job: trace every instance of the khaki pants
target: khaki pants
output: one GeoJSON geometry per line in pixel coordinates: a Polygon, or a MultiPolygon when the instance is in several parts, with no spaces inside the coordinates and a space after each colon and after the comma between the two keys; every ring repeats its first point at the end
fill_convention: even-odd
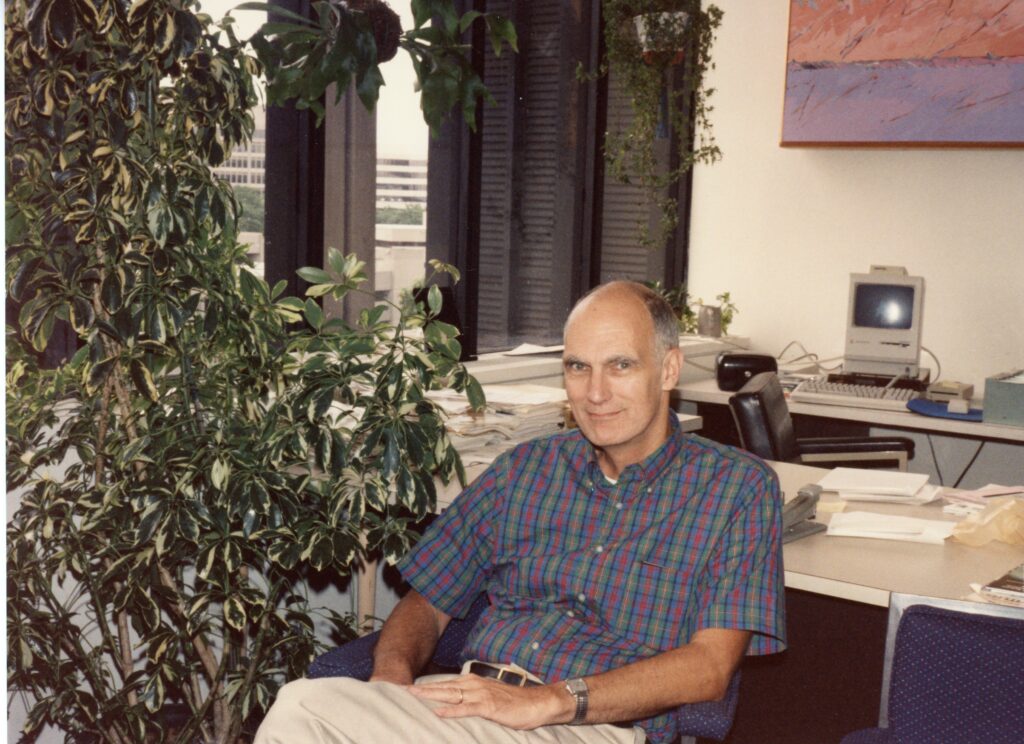
{"type": "MultiPolygon", "coordinates": [[[[642,744],[646,738],[641,728],[624,728],[611,725],[554,725],[526,731],[513,730],[479,717],[442,719],[432,713],[431,708],[439,704],[417,699],[400,686],[381,682],[368,683],[348,678],[299,679],[283,687],[257,733],[254,744],[404,744],[408,742],[427,744],[642,744]]],[[[417,683],[450,679],[458,675],[432,675],[418,679],[417,683]]]]}

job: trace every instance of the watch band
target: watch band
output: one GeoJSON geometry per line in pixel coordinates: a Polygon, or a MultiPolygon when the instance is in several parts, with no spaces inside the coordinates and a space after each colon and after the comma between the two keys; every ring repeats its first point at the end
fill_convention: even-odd
{"type": "Polygon", "coordinates": [[[565,681],[565,686],[568,692],[574,697],[576,704],[575,715],[568,725],[579,725],[584,723],[588,708],[588,697],[589,691],[586,683],[583,678],[573,678],[565,681]]]}

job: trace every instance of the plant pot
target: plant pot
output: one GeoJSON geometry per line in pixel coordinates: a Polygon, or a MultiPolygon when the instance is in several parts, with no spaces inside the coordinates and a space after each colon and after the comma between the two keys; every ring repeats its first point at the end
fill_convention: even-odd
{"type": "Polygon", "coordinates": [[[644,61],[651,65],[660,57],[671,57],[671,64],[679,64],[684,57],[683,40],[690,15],[682,11],[640,14],[632,18],[640,41],[644,61]]]}
{"type": "Polygon", "coordinates": [[[698,335],[716,338],[721,337],[722,333],[722,315],[720,306],[713,306],[703,305],[699,307],[698,316],[698,335]]]}

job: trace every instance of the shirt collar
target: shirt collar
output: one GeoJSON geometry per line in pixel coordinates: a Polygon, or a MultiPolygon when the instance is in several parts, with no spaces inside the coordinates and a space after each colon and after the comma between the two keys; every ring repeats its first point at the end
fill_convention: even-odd
{"type": "MultiPolygon", "coordinates": [[[[618,485],[641,481],[652,485],[680,452],[683,445],[683,434],[677,416],[670,410],[668,436],[659,448],[641,462],[632,464],[623,469],[617,480],[618,485]]],[[[575,469],[596,483],[601,483],[607,485],[598,465],[595,449],[577,428],[578,445],[573,455],[575,469]]]]}

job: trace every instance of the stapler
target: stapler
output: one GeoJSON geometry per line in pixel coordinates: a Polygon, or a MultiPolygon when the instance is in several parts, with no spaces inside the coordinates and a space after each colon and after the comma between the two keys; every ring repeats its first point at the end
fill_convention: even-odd
{"type": "Polygon", "coordinates": [[[823,531],[827,529],[825,524],[812,521],[816,513],[816,505],[819,499],[822,488],[816,484],[808,484],[800,488],[796,497],[783,506],[783,544],[823,531]]]}

